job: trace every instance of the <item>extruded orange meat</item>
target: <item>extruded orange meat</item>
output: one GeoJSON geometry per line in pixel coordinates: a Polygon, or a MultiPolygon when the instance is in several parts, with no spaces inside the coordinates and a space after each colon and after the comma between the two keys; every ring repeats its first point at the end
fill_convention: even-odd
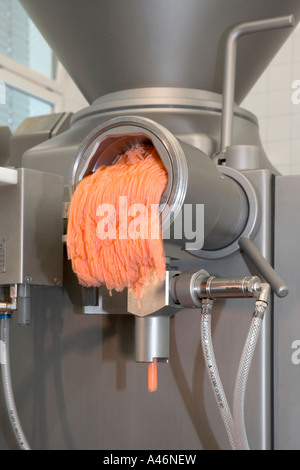
{"type": "Polygon", "coordinates": [[[113,165],[103,166],[93,173],[87,176],[78,184],[70,203],[68,220],[67,243],[68,256],[72,263],[72,267],[78,278],[80,284],[87,287],[105,285],[109,291],[121,291],[126,287],[131,288],[139,299],[149,282],[165,278],[165,261],[158,208],[162,194],[166,187],[168,178],[165,168],[154,147],[146,144],[136,146],[117,158],[113,165]]]}
{"type": "Polygon", "coordinates": [[[157,391],[157,358],[153,358],[153,362],[149,362],[148,365],[148,390],[149,392],[153,392],[157,391]]]}

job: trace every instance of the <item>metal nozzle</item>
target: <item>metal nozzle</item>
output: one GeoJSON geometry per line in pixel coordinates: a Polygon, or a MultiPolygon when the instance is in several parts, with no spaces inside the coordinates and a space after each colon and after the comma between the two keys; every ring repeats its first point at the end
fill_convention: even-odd
{"type": "Polygon", "coordinates": [[[155,392],[157,389],[157,363],[163,361],[167,361],[169,357],[169,326],[170,320],[169,316],[151,316],[141,317],[135,316],[135,340],[136,362],[144,362],[148,363],[148,392],[155,392]]]}
{"type": "Polygon", "coordinates": [[[157,316],[135,317],[135,340],[136,362],[153,362],[153,358],[156,358],[161,361],[167,361],[169,357],[169,326],[170,320],[169,316],[163,316],[155,315],[157,316]]]}

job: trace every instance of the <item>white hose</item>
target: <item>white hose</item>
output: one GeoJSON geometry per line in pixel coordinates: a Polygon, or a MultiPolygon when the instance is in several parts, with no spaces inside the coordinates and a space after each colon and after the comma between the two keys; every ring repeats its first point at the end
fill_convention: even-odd
{"type": "Polygon", "coordinates": [[[215,359],[212,341],[211,326],[211,311],[212,305],[203,305],[201,319],[201,336],[203,352],[205,361],[212,387],[214,391],[216,400],[223,420],[232,449],[237,450],[234,422],[232,416],[221,381],[215,359]]]}
{"type": "Polygon", "coordinates": [[[203,304],[202,308],[201,323],[201,336],[203,352],[206,365],[215,396],[227,433],[231,446],[233,450],[249,450],[249,446],[245,426],[245,418],[244,414],[245,400],[245,394],[250,367],[252,362],[253,356],[260,332],[266,305],[262,305],[256,304],[254,313],[247,338],[240,361],[235,385],[233,409],[233,418],[230,410],[221,381],[215,359],[212,339],[211,326],[211,316],[212,304],[203,304]]]}
{"type": "Polygon", "coordinates": [[[5,401],[9,417],[13,431],[19,446],[21,450],[30,450],[30,448],[21,426],[16,408],[14,397],[12,390],[10,367],[9,342],[9,318],[5,315],[3,315],[0,320],[0,341],[1,349],[0,353],[2,381],[5,401]]]}
{"type": "Polygon", "coordinates": [[[265,307],[260,306],[256,306],[247,338],[240,361],[234,390],[233,411],[234,424],[236,432],[237,442],[239,450],[249,450],[249,446],[245,426],[245,417],[244,413],[245,407],[245,396],[248,377],[255,349],[261,329],[265,307]]]}

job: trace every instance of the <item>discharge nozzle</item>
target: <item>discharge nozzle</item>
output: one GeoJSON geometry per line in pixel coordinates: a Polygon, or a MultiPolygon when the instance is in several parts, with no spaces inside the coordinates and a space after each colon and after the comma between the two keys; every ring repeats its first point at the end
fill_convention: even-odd
{"type": "Polygon", "coordinates": [[[157,366],[158,362],[166,362],[169,357],[169,331],[170,317],[165,315],[155,315],[151,316],[141,317],[135,316],[135,339],[136,361],[141,362],[148,363],[148,391],[153,392],[157,390],[157,366]]]}

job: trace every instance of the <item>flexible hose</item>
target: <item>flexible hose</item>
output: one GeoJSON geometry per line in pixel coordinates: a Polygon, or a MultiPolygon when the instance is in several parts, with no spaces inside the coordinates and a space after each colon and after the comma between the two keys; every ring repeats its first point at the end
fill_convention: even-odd
{"type": "Polygon", "coordinates": [[[234,424],[235,426],[237,442],[239,450],[249,450],[249,446],[245,426],[245,418],[244,414],[245,406],[245,398],[246,388],[249,372],[255,349],[261,329],[265,307],[257,305],[254,313],[247,338],[240,361],[234,390],[233,411],[234,424]]]}
{"type": "Polygon", "coordinates": [[[1,349],[0,352],[0,356],[2,379],[4,395],[6,405],[9,417],[13,431],[19,446],[21,450],[30,450],[30,448],[21,426],[16,408],[14,397],[12,390],[10,367],[9,342],[9,319],[7,315],[3,315],[0,320],[0,345],[1,349]]]}
{"type": "Polygon", "coordinates": [[[236,439],[233,419],[226,397],[219,374],[215,359],[212,341],[211,326],[211,311],[212,305],[203,306],[201,318],[201,338],[204,357],[212,387],[214,391],[216,400],[223,420],[232,449],[237,451],[236,439]]]}
{"type": "Polygon", "coordinates": [[[244,347],[240,361],[234,390],[233,413],[233,418],[232,416],[220,378],[214,354],[211,329],[211,316],[212,304],[206,304],[202,306],[201,325],[201,336],[203,352],[206,365],[215,396],[227,433],[231,446],[233,450],[249,450],[249,446],[245,426],[245,417],[244,413],[245,405],[245,396],[248,377],[254,353],[260,333],[266,305],[256,303],[255,309],[246,341],[244,347]]]}

